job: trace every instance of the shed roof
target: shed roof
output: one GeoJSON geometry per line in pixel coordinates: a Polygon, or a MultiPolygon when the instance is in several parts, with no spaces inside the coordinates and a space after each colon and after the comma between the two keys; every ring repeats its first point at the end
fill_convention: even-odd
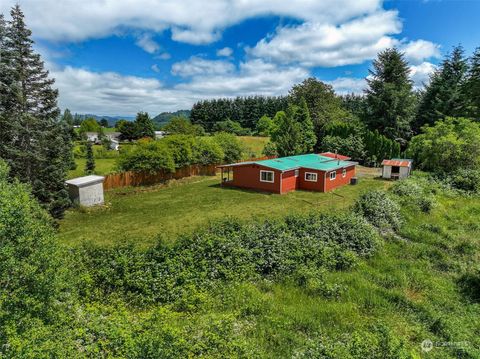
{"type": "Polygon", "coordinates": [[[282,171],[287,171],[300,168],[304,168],[324,171],[328,171],[340,168],[349,167],[357,164],[358,162],[344,161],[316,154],[307,154],[303,155],[299,155],[265,160],[245,162],[221,166],[219,167],[229,167],[246,165],[251,164],[255,164],[282,171]]]}
{"type": "Polygon", "coordinates": [[[386,159],[382,161],[382,165],[385,166],[391,166],[406,167],[410,167],[412,162],[414,162],[410,159],[394,159],[388,160],[386,159]]]}
{"type": "Polygon", "coordinates": [[[80,177],[65,181],[66,184],[73,185],[78,187],[82,187],[103,182],[104,178],[103,176],[92,175],[81,177],[80,177]]]}

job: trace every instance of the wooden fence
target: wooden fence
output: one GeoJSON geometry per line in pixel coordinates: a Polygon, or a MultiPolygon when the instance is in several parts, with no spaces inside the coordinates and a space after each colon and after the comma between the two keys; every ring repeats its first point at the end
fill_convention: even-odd
{"type": "MultiPolygon", "coordinates": [[[[192,176],[215,176],[217,171],[217,165],[211,164],[213,165],[192,165],[177,169],[175,172],[162,171],[154,173],[144,172],[132,172],[132,171],[110,174],[105,176],[104,183],[104,190],[107,190],[131,186],[135,186],[152,185],[165,182],[172,179],[179,179],[192,176]]],[[[248,159],[240,162],[255,161],[277,158],[265,156],[264,157],[248,159]]]]}
{"type": "Polygon", "coordinates": [[[130,172],[132,171],[110,174],[105,176],[104,183],[104,189],[107,190],[130,186],[137,186],[158,184],[173,179],[180,179],[185,177],[205,175],[212,176],[216,174],[216,165],[192,165],[177,169],[175,172],[162,171],[154,173],[142,172],[130,172]]]}

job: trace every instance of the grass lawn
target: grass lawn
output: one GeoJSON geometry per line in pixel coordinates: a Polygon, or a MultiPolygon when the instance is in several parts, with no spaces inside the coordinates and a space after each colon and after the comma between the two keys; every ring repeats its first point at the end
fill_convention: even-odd
{"type": "MultiPolygon", "coordinates": [[[[263,156],[262,152],[266,143],[269,142],[269,138],[267,137],[249,136],[238,136],[240,140],[245,146],[247,148],[253,153],[255,154],[255,157],[259,157],[263,156]]],[[[248,157],[248,153],[246,153],[246,157],[248,157]]],[[[245,151],[248,152],[250,151],[245,151]]]]}
{"type": "MultiPolygon", "coordinates": [[[[105,175],[110,173],[114,171],[116,160],[114,157],[109,159],[95,159],[96,169],[94,174],[101,175],[105,175]]],[[[86,161],[86,159],[80,158],[76,158],[75,161],[78,167],[74,170],[69,171],[68,178],[73,178],[83,176],[85,175],[84,172],[86,161]]]]}
{"type": "Polygon", "coordinates": [[[330,210],[349,206],[359,194],[368,189],[388,186],[390,182],[375,179],[369,174],[361,178],[357,186],[345,186],[338,189],[333,194],[304,191],[297,191],[282,195],[263,193],[252,191],[219,187],[220,177],[194,177],[172,182],[166,185],[120,189],[107,192],[105,207],[90,209],[70,209],[60,224],[60,237],[62,242],[72,245],[86,240],[100,244],[109,245],[124,239],[133,240],[143,246],[153,244],[158,233],[173,239],[179,234],[189,232],[211,220],[232,216],[247,220],[273,218],[288,214],[314,210],[330,210]]]}

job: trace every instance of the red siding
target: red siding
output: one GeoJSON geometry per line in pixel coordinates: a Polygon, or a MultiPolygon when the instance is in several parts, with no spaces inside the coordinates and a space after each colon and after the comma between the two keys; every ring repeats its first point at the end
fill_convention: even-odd
{"type": "Polygon", "coordinates": [[[324,172],[318,170],[306,169],[301,169],[300,171],[299,182],[299,188],[302,189],[307,190],[318,191],[323,192],[324,174],[324,172]],[[311,173],[317,173],[317,182],[307,181],[305,181],[305,174],[306,172],[311,173]]]}
{"type": "Polygon", "coordinates": [[[351,167],[346,168],[347,172],[345,177],[342,176],[342,173],[343,169],[341,168],[336,170],[336,179],[334,180],[330,180],[330,171],[326,173],[326,186],[325,191],[329,191],[334,189],[340,186],[345,185],[350,183],[350,179],[355,176],[355,166],[351,166],[351,167]]]}
{"type": "Polygon", "coordinates": [[[225,185],[259,190],[277,193],[286,193],[298,189],[325,192],[350,183],[350,179],[355,176],[355,166],[348,167],[345,178],[342,175],[342,168],[336,170],[336,180],[330,180],[330,171],[326,172],[318,170],[304,169],[299,169],[299,176],[295,178],[295,170],[287,171],[283,173],[281,171],[255,164],[248,164],[234,167],[233,172],[233,180],[225,185]],[[260,182],[260,170],[270,171],[274,172],[274,183],[260,182]],[[317,182],[305,181],[305,172],[317,173],[317,182]]]}
{"type": "Polygon", "coordinates": [[[282,193],[286,193],[297,189],[298,187],[298,181],[300,177],[295,177],[295,170],[291,170],[293,171],[288,171],[283,173],[282,176],[282,193]]]}
{"type": "Polygon", "coordinates": [[[229,184],[237,187],[257,189],[260,190],[278,193],[280,193],[281,172],[276,170],[271,169],[266,167],[254,164],[246,165],[236,166],[233,171],[233,181],[229,184]],[[274,172],[274,183],[264,182],[260,182],[260,170],[270,171],[274,172]]]}

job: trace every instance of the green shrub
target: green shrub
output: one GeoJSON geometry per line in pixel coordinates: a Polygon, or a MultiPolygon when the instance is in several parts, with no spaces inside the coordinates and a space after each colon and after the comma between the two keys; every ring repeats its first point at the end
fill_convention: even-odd
{"type": "Polygon", "coordinates": [[[367,358],[376,359],[395,358],[399,359],[412,357],[405,347],[403,341],[396,336],[389,328],[384,325],[378,325],[366,328],[362,330],[357,330],[350,334],[345,334],[339,339],[334,340],[330,337],[321,335],[314,339],[310,339],[304,347],[293,355],[294,358],[354,359],[367,358]]]}
{"type": "Polygon", "coordinates": [[[225,156],[221,146],[210,137],[201,137],[196,139],[193,148],[193,159],[195,164],[203,165],[216,164],[220,164],[225,156]]]}
{"type": "Polygon", "coordinates": [[[158,141],[166,146],[172,154],[176,169],[179,168],[190,165],[194,162],[194,152],[193,148],[195,143],[195,139],[193,136],[180,134],[176,134],[174,135],[170,135],[158,141]]]}
{"type": "Polygon", "coordinates": [[[456,189],[464,191],[470,193],[480,193],[480,170],[476,169],[460,169],[453,173],[450,177],[450,182],[452,186],[456,189]]]}
{"type": "Polygon", "coordinates": [[[353,209],[356,213],[364,217],[369,222],[379,229],[389,229],[398,230],[401,223],[400,206],[390,198],[385,191],[375,190],[366,193],[360,196],[355,203],[353,209]]]}
{"type": "Polygon", "coordinates": [[[416,205],[422,212],[428,213],[435,207],[436,203],[434,196],[430,193],[436,190],[434,185],[432,188],[433,179],[423,179],[414,177],[410,177],[396,182],[392,187],[391,190],[394,194],[400,197],[401,203],[405,205],[412,204],[416,205]]]}
{"type": "MultiPolygon", "coordinates": [[[[195,303],[186,304],[185,298],[197,296],[199,289],[205,290],[215,287],[220,283],[239,282],[263,277],[273,279],[283,280],[297,272],[301,268],[314,272],[321,270],[345,270],[355,266],[357,256],[371,255],[376,249],[378,242],[378,236],[373,226],[360,217],[351,214],[337,215],[323,215],[290,216],[284,221],[268,221],[261,223],[242,224],[236,220],[230,219],[214,222],[210,226],[191,235],[185,235],[168,245],[161,239],[155,247],[144,252],[137,249],[132,245],[123,245],[110,248],[101,248],[86,246],[77,254],[86,275],[81,290],[87,296],[97,297],[115,292],[140,305],[157,302],[177,303],[177,307],[188,308],[195,303]]],[[[326,295],[332,295],[335,289],[326,287],[320,290],[326,295]]]]}
{"type": "Polygon", "coordinates": [[[231,163],[239,161],[242,157],[243,151],[242,145],[238,139],[235,135],[223,132],[221,132],[214,135],[214,140],[221,148],[224,154],[223,160],[227,163],[231,163]]]}
{"type": "Polygon", "coordinates": [[[164,170],[173,172],[175,169],[175,162],[172,153],[166,145],[160,141],[142,140],[129,151],[122,151],[117,161],[117,166],[120,170],[127,171],[143,171],[153,173],[164,170]]]}
{"type": "Polygon", "coordinates": [[[60,253],[55,237],[52,219],[32,197],[28,187],[16,181],[7,182],[8,166],[0,159],[0,344],[2,339],[3,325],[19,326],[24,330],[38,318],[40,322],[47,321],[55,316],[55,307],[60,304],[60,291],[64,283],[60,281],[62,272],[60,253]]]}
{"type": "Polygon", "coordinates": [[[413,197],[419,196],[423,194],[423,190],[421,186],[419,185],[414,181],[410,179],[401,179],[403,180],[396,181],[391,188],[391,191],[395,194],[399,196],[406,197],[410,197],[415,198],[413,197]]]}
{"type": "Polygon", "coordinates": [[[269,142],[267,143],[266,143],[262,152],[263,155],[271,157],[278,156],[278,155],[275,143],[269,142]]]}

